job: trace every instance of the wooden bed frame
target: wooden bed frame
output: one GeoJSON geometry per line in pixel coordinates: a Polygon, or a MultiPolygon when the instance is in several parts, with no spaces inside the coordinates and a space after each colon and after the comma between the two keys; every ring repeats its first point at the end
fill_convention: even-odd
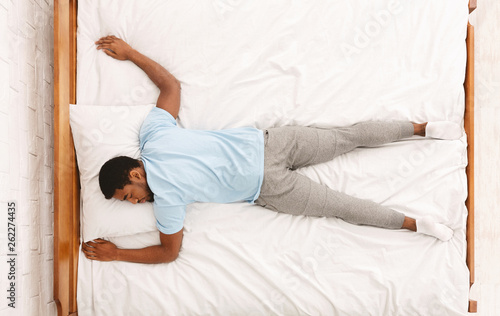
{"type": "MultiPolygon", "coordinates": [[[[58,315],[77,315],[77,271],[80,240],[80,185],[72,136],[69,121],[69,104],[76,103],[76,56],[77,0],[54,0],[54,7],[54,152],[54,293],[54,299],[57,305],[58,315]]],[[[467,227],[467,263],[470,273],[470,287],[474,282],[474,27],[468,23],[466,44],[467,48],[467,59],[466,78],[464,83],[465,93],[465,112],[464,125],[468,138],[468,159],[469,163],[466,169],[468,181],[468,197],[466,204],[469,213],[467,227]]],[[[469,312],[477,312],[477,302],[469,300],[469,312]]],[[[471,13],[476,7],[476,0],[469,0],[469,7],[471,13]]]]}

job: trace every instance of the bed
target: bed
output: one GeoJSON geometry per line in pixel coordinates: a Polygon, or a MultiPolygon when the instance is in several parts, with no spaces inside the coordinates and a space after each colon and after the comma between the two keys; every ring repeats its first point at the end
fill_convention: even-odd
{"type": "Polygon", "coordinates": [[[474,114],[473,27],[466,21],[476,2],[458,1],[372,1],[318,1],[313,4],[297,1],[214,1],[196,2],[132,1],[124,3],[111,1],[54,1],[55,108],[54,243],[54,295],[59,315],[366,315],[461,315],[476,311],[478,305],[467,297],[474,280],[474,225],[473,132],[474,114]],[[76,156],[69,111],[86,110],[83,128],[99,112],[112,120],[119,116],[113,107],[122,107],[139,127],[140,119],[156,100],[157,92],[141,71],[129,64],[111,61],[94,49],[93,43],[99,36],[115,34],[169,69],[183,83],[179,125],[184,128],[217,129],[251,125],[260,128],[287,125],[303,125],[324,128],[350,125],[362,120],[452,120],[463,125],[465,133],[459,141],[444,141],[414,138],[374,148],[361,148],[328,163],[300,170],[303,174],[334,189],[380,202],[413,216],[431,215],[455,229],[453,240],[445,244],[416,234],[350,225],[337,219],[295,217],[274,213],[253,205],[238,203],[226,205],[194,203],[187,210],[182,253],[175,263],[151,266],[118,262],[92,262],[80,255],[80,241],[104,236],[123,247],[140,247],[154,242],[158,234],[147,230],[130,233],[109,233],[109,237],[93,230],[85,213],[91,202],[85,199],[84,157],[76,156]]]}

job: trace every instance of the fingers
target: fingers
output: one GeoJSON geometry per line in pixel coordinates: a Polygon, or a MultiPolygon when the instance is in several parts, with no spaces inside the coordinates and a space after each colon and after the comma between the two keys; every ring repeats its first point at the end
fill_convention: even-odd
{"type": "Polygon", "coordinates": [[[82,244],[82,248],[85,249],[89,250],[87,249],[91,248],[96,248],[88,243],[92,243],[94,241],[88,241],[90,242],[85,242],[82,244]]]}
{"type": "Polygon", "coordinates": [[[93,250],[95,247],[92,246],[87,243],[83,243],[82,246],[82,250],[87,258],[93,260],[97,259],[96,253],[93,250]]]}
{"type": "Polygon", "coordinates": [[[82,250],[86,257],[87,258],[91,260],[102,260],[101,255],[101,254],[97,253],[101,250],[99,250],[100,244],[109,243],[109,242],[103,239],[99,238],[100,239],[97,239],[82,243],[82,250]]]}
{"type": "Polygon", "coordinates": [[[111,48],[111,44],[108,44],[104,43],[102,44],[98,44],[97,49],[101,49],[104,48],[108,49],[111,48]]]}
{"type": "Polygon", "coordinates": [[[102,49],[106,54],[112,57],[116,58],[117,56],[115,52],[109,48],[109,45],[101,45],[97,47],[98,50],[102,49]]]}
{"type": "Polygon", "coordinates": [[[112,51],[108,49],[105,49],[104,52],[108,55],[115,58],[118,57],[115,55],[117,54],[112,51]]]}
{"type": "MultiPolygon", "coordinates": [[[[99,43],[101,44],[97,44],[97,50],[103,50],[107,55],[112,57],[116,59],[122,60],[127,59],[122,56],[120,54],[120,56],[112,49],[117,47],[111,43],[112,44],[104,43],[99,43]]],[[[96,42],[97,43],[100,41],[96,42]]]]}
{"type": "Polygon", "coordinates": [[[107,36],[102,38],[95,42],[97,50],[102,50],[109,56],[113,58],[119,60],[127,60],[131,51],[131,47],[126,43],[122,40],[114,36],[107,36]]]}
{"type": "Polygon", "coordinates": [[[99,238],[94,240],[82,243],[82,251],[87,259],[93,260],[104,261],[110,261],[115,260],[113,256],[113,247],[109,245],[113,245],[113,243],[99,238]]]}
{"type": "Polygon", "coordinates": [[[99,238],[92,241],[95,243],[108,243],[109,241],[99,238]]]}
{"type": "Polygon", "coordinates": [[[101,37],[98,41],[108,40],[112,40],[117,38],[114,36],[103,36],[105,37],[101,37]]]}
{"type": "Polygon", "coordinates": [[[106,44],[104,45],[109,45],[113,44],[113,41],[111,40],[100,40],[94,43],[99,46],[106,44]]]}
{"type": "Polygon", "coordinates": [[[95,44],[107,43],[111,43],[115,40],[118,40],[118,38],[113,35],[110,36],[102,37],[97,41],[96,40],[95,44]]]}

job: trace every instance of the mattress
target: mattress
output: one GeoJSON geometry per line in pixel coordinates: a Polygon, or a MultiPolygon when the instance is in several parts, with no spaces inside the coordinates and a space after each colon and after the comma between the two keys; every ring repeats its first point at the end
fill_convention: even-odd
{"type": "MultiPolygon", "coordinates": [[[[404,1],[391,0],[361,1],[230,0],[200,1],[102,1],[80,0],[78,6],[77,103],[99,105],[135,105],[155,103],[159,91],[143,72],[130,62],[117,61],[96,50],[93,43],[100,37],[112,34],[124,39],[134,48],[160,63],[179,79],[182,85],[181,106],[178,121],[179,127],[210,130],[244,126],[266,128],[287,125],[298,125],[324,128],[344,126],[367,120],[453,121],[463,125],[466,50],[465,41],[469,1],[404,1]]],[[[448,243],[407,231],[351,225],[337,218],[317,218],[279,214],[248,203],[195,203],[187,207],[183,243],[179,258],[170,264],[147,265],[122,262],[93,262],[80,255],[78,273],[78,307],[80,315],[466,315],[469,290],[469,274],[466,264],[466,188],[467,142],[465,134],[459,141],[445,141],[415,137],[372,148],[358,148],[327,163],[300,169],[300,173],[335,190],[377,202],[416,218],[428,215],[454,229],[454,237],[448,243]]],[[[158,241],[158,231],[110,239],[122,248],[137,248],[158,241]]]]}

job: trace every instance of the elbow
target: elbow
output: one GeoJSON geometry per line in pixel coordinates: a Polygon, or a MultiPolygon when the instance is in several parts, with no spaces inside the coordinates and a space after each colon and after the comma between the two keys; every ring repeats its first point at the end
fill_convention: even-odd
{"type": "Polygon", "coordinates": [[[181,89],[181,84],[179,80],[178,80],[174,77],[170,78],[169,78],[162,81],[158,84],[158,89],[159,87],[160,91],[171,92],[179,92],[181,89]]]}
{"type": "Polygon", "coordinates": [[[176,90],[175,91],[180,93],[181,88],[181,84],[180,81],[175,78],[174,77],[174,81],[172,85],[172,90],[176,90]]]}
{"type": "Polygon", "coordinates": [[[179,80],[175,78],[173,79],[175,79],[175,83],[176,89],[180,90],[181,88],[181,84],[179,80]]]}
{"type": "Polygon", "coordinates": [[[179,250],[166,250],[162,259],[163,259],[162,262],[165,263],[169,263],[174,261],[178,258],[179,254],[179,250]]]}
{"type": "Polygon", "coordinates": [[[166,262],[171,262],[175,261],[178,257],[178,253],[171,255],[167,260],[166,262]]]}

